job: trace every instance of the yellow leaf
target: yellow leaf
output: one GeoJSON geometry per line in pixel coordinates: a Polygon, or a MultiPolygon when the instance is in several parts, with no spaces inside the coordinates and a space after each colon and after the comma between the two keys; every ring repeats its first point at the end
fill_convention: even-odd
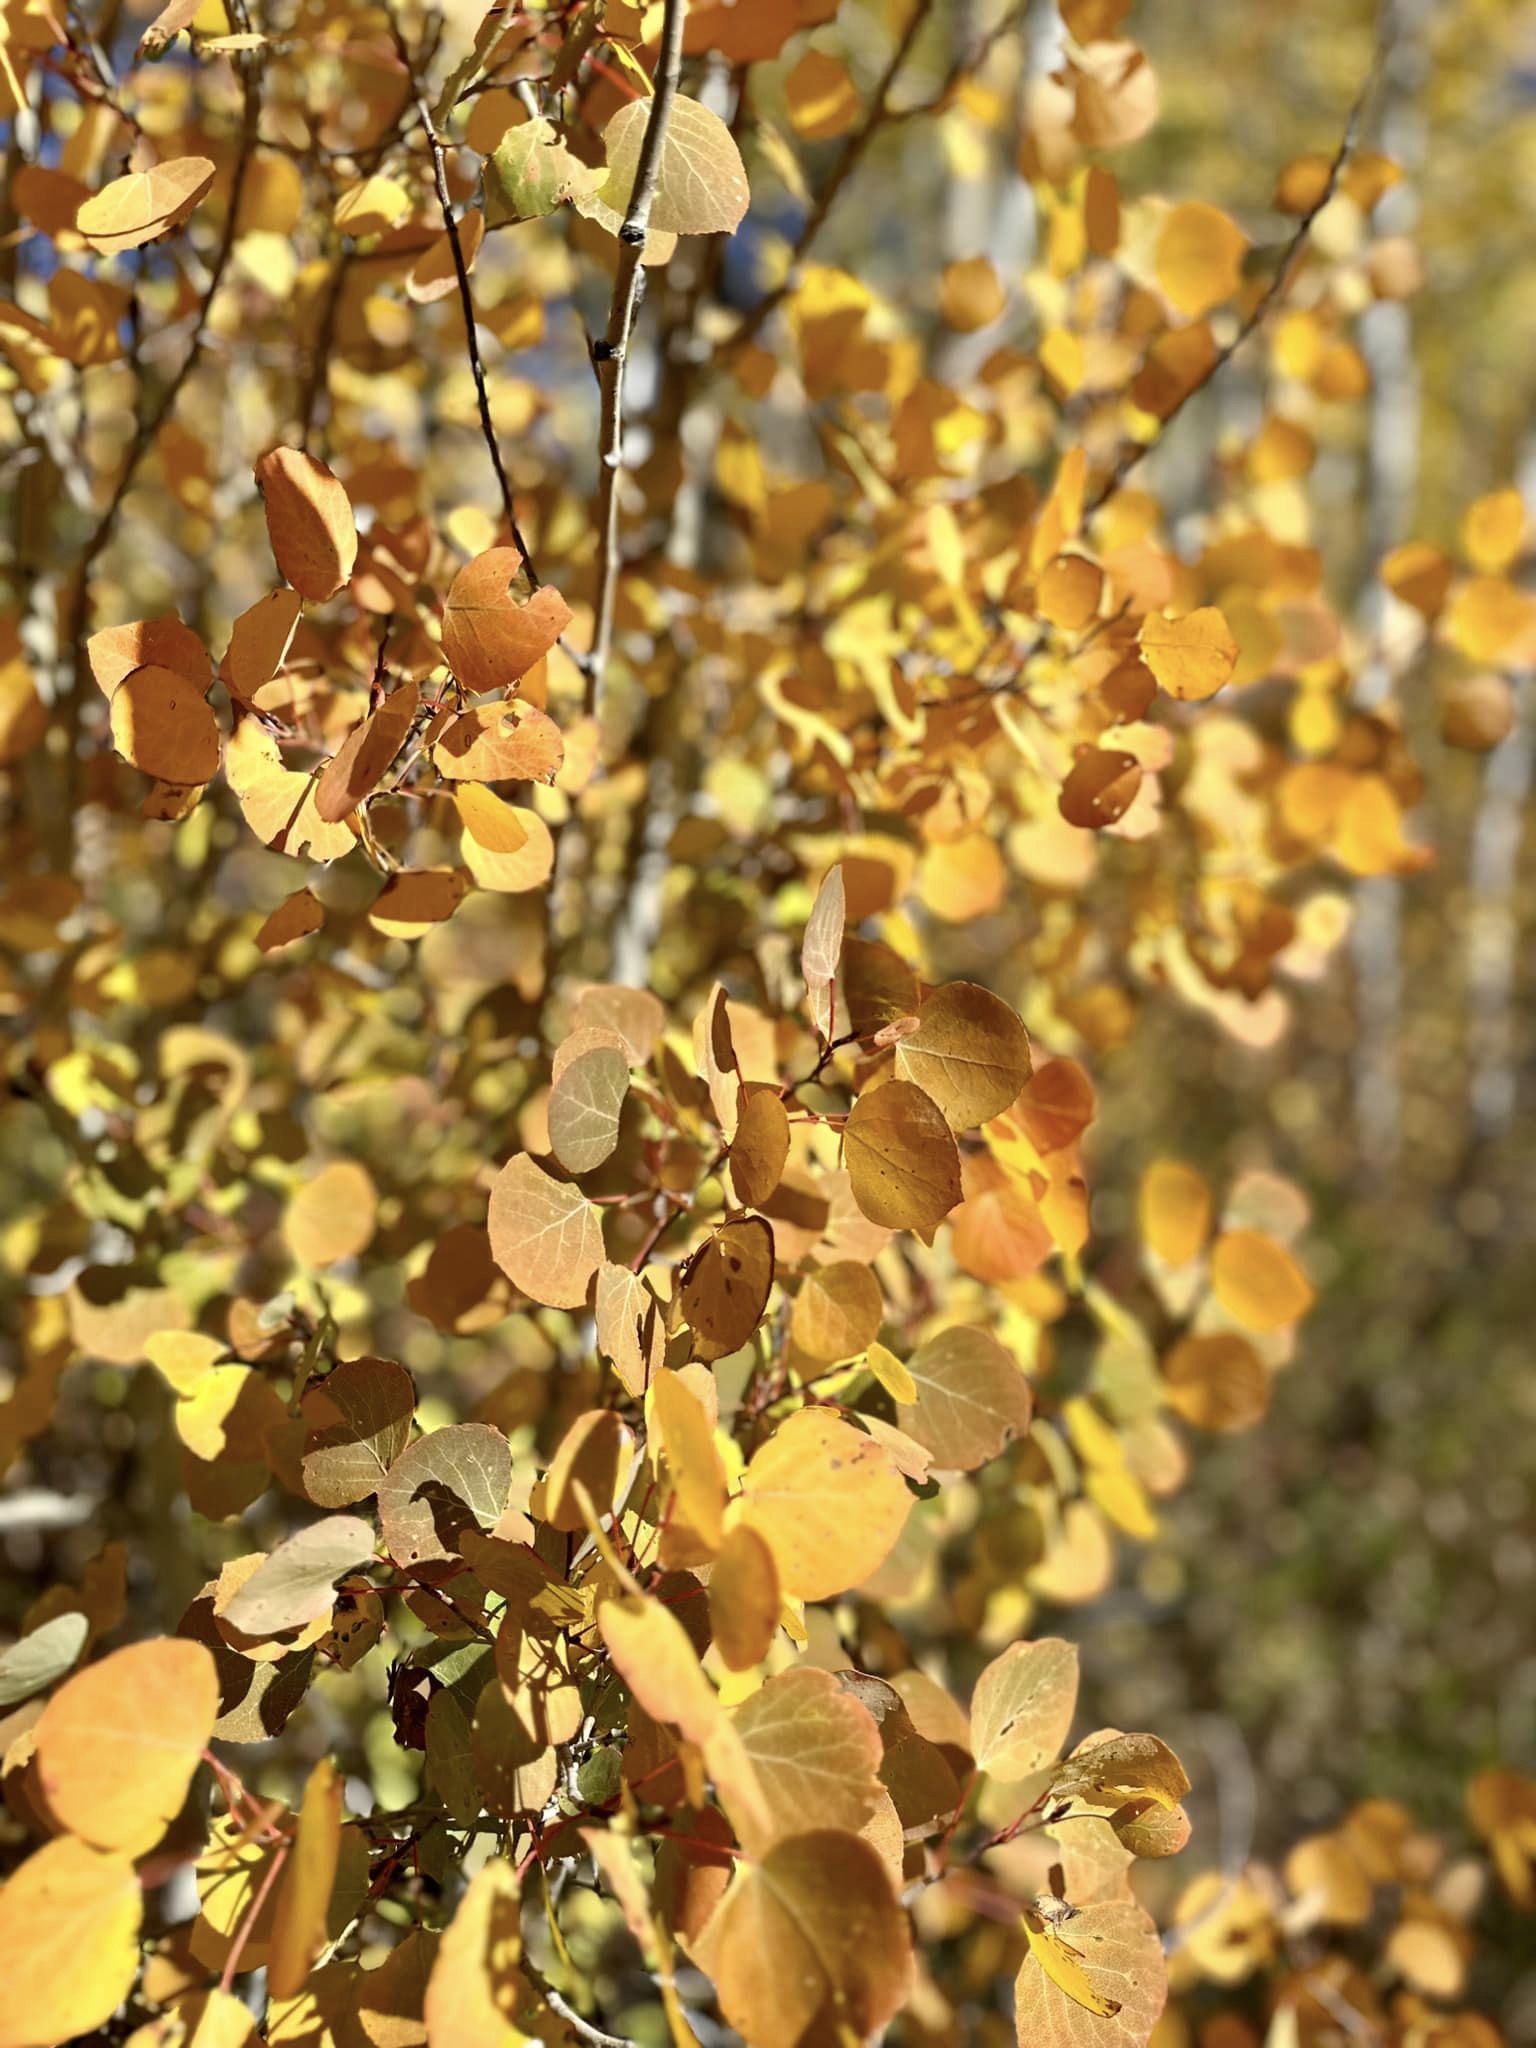
{"type": "Polygon", "coordinates": [[[38,1772],[49,1807],[60,1823],[97,1847],[141,1853],[155,1844],[180,1809],[219,1712],[219,1686],[212,1656],[202,1645],[185,1639],[156,1639],[129,1645],[74,1675],[50,1701],[35,1731],[38,1772]]]}
{"type": "Polygon", "coordinates": [[[105,1853],[69,1835],[47,1843],[18,1866],[0,1892],[0,2048],[47,2048],[93,2034],[127,1997],[138,1971],[143,1893],[130,1855],[105,1853]]]}

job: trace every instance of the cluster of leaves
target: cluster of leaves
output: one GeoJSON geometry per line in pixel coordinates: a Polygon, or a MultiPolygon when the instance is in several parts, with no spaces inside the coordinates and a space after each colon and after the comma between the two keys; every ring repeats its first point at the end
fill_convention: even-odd
{"type": "MultiPolygon", "coordinates": [[[[39,475],[87,456],[85,531],[54,622],[19,610],[0,649],[0,753],[17,788],[5,1001],[26,1027],[9,1075],[38,1183],[4,1247],[21,1332],[0,1457],[43,1475],[72,1449],[71,1366],[91,1360],[114,1445],[197,1532],[151,1545],[163,1637],[91,1657],[126,1613],[122,1548],[40,1595],[0,1663],[12,1873],[0,1895],[2,2048],[47,2048],[127,2011],[139,2044],[464,2044],[737,2034],[761,2048],[861,2040],[892,2020],[944,2039],[1007,1981],[1021,2042],[1141,2048],[1164,2005],[1163,1949],[1126,1872],[1183,1846],[1185,1773],[1156,1736],[1100,1729],[1070,1748],[1078,1670],[1065,1642],[1023,1639],[1038,1607],[1091,1601],[1185,1473],[1183,1435],[1255,1423],[1310,1304],[1301,1197],[1264,1171],[1221,1190],[1173,1158],[1142,1179],[1134,1255],[1094,1259],[1084,1156],[1096,1109],[1086,1061],[1125,1042],[1146,992],[1168,986],[1252,1044],[1285,1028],[1284,978],[1317,976],[1348,924],[1336,877],[1411,871],[1414,772],[1390,708],[1351,705],[1353,648],[1307,533],[1302,479],[1366,376],[1349,325],[1363,302],[1411,288],[1411,263],[1370,226],[1392,166],[1358,151],[1287,167],[1270,261],[1215,207],[1123,197],[1101,155],[1151,125],[1157,81],[1111,0],[1076,0],[1060,70],[1030,82],[1020,162],[1044,224],[1039,263],[1019,282],[978,258],[948,266],[920,320],[811,248],[883,128],[965,130],[1023,40],[1016,13],[931,61],[932,5],[898,9],[878,78],[824,0],[499,7],[465,25],[432,9],[225,17],[175,1],[147,29],[124,79],[74,20],[23,7],[0,73],[22,119],[58,124],[13,180],[18,219],[53,252],[0,312],[11,409],[39,475]],[[1131,472],[1249,337],[1269,348],[1274,390],[1189,539],[1131,472]],[[735,314],[723,248],[748,209],[747,140],[805,217],[778,281],[735,314]],[[598,385],[597,518],[551,311],[596,280],[607,303],[575,370],[598,385]],[[627,462],[624,372],[644,273],[660,303],[650,451],[627,462]],[[144,323],[191,317],[174,369],[144,371],[144,323]],[[1024,934],[994,958],[990,920],[1027,899],[1024,934]],[[939,968],[974,935],[976,969],[1016,998],[939,968]],[[467,452],[495,478],[496,504],[464,501],[467,452]],[[177,1917],[170,1880],[193,1865],[199,1910],[177,1917]],[[686,494],[709,544],[673,545],[686,494]],[[506,367],[540,345],[547,388],[506,367]]],[[[1484,504],[1446,632],[1485,666],[1522,645],[1506,514],[1484,504]]],[[[1427,566],[1388,578],[1428,618],[1427,566]]]]}
{"type": "MultiPolygon", "coordinates": [[[[1334,1828],[1296,1842],[1279,1872],[1262,1865],[1206,1875],[1187,1887],[1174,1910],[1170,1978],[1174,1997],[1158,2037],[1167,2047],[1218,2038],[1229,2048],[1308,2048],[1362,2038],[1397,2048],[1496,2048],[1501,2036],[1486,2017],[1461,2005],[1474,1953],[1474,1922],[1489,1890],[1489,1869],[1475,1854],[1452,1855],[1396,1802],[1380,1799],[1360,1803],[1334,1828]]],[[[1513,1906],[1528,1913],[1536,1903],[1531,1864],[1536,1848],[1536,1783],[1505,1770],[1480,1774],[1467,1789],[1468,1815],[1513,1906]]]]}

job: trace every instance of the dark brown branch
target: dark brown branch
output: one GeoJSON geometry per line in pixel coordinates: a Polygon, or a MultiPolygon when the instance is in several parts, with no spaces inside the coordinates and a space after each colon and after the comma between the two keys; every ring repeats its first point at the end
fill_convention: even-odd
{"type": "MultiPolygon", "coordinates": [[[[432,161],[435,187],[451,251],[466,334],[466,346],[476,393],[481,429],[497,481],[506,523],[532,589],[541,585],[529,549],[519,526],[511,481],[506,470],[492,416],[486,377],[478,343],[473,295],[459,227],[448,185],[444,148],[425,96],[418,93],[414,103],[425,134],[432,161]]],[[[402,61],[410,71],[410,59],[397,26],[396,38],[402,61]]]]}
{"type": "Polygon", "coordinates": [[[916,0],[905,28],[877,83],[866,117],[846,139],[796,238],[783,281],[761,298],[730,337],[721,344],[719,354],[729,354],[752,341],[794,286],[799,268],[820,233],[838,197],[882,127],[897,117],[889,107],[889,96],[926,21],[933,12],[934,0],[916,0]]]}
{"type": "Polygon", "coordinates": [[[1317,218],[1336,195],[1342,174],[1355,150],[1364,110],[1381,69],[1378,51],[1351,106],[1341,138],[1318,196],[1300,217],[1270,281],[1230,339],[1217,352],[1198,380],[1182,393],[1148,442],[1128,445],[1085,504],[1084,522],[1102,507],[1128,477],[1162,441],[1175,420],[1195,396],[1208,386],[1266,321],[1285,294],[1308,243],[1317,218]]]}

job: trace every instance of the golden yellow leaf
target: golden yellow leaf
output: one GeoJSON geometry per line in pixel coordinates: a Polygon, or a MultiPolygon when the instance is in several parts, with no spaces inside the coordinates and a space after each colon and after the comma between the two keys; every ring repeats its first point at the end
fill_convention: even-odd
{"type": "Polygon", "coordinates": [[[1289,1250],[1258,1230],[1227,1231],[1218,1237],[1211,1251],[1212,1286],[1222,1307],[1244,1328],[1261,1333],[1283,1328],[1308,1314],[1315,1300],[1315,1290],[1289,1250]]]}
{"type": "Polygon", "coordinates": [[[104,2025],[128,1995],[138,1972],[143,1893],[130,1855],[99,1850],[70,1835],[46,1843],[17,1867],[0,1892],[0,2048],[46,2048],[87,2036],[104,2025]]]}
{"type": "Polygon", "coordinates": [[[978,1767],[1002,1783],[1012,1783],[1028,1777],[1061,1755],[1075,1711],[1078,1686],[1078,1658],[1076,1646],[1056,1637],[1014,1644],[985,1667],[976,1684],[971,1702],[971,1748],[978,1767]]]}
{"type": "Polygon", "coordinates": [[[1163,225],[1156,252],[1156,268],[1159,287],[1176,310],[1191,318],[1203,315],[1235,295],[1241,282],[1243,260],[1248,247],[1248,239],[1225,212],[1202,201],[1178,203],[1169,213],[1163,225]]]}
{"type": "Polygon", "coordinates": [[[340,1853],[343,1786],[328,1758],[320,1760],[311,1771],[303,1795],[295,1838],[278,1887],[268,1967],[270,1996],[290,1999],[301,1989],[327,1938],[327,1921],[340,1853]]]}
{"type": "Polygon", "coordinates": [[[492,1187],[488,1223],[492,1251],[498,1265],[524,1294],[551,1307],[574,1308],[585,1304],[592,1279],[605,1256],[600,1213],[574,1185],[556,1181],[527,1156],[520,1154],[503,1167],[492,1187]]]}
{"type": "Polygon", "coordinates": [[[357,555],[357,533],[351,504],[343,485],[323,462],[299,449],[278,446],[260,458],[253,471],[264,501],[269,536],[277,566],[287,582],[305,598],[320,602],[332,596],[351,576],[357,555]]]}
{"type": "Polygon", "coordinates": [[[557,591],[545,584],[523,601],[512,596],[510,585],[522,572],[522,559],[515,548],[497,547],[486,551],[460,569],[449,589],[443,623],[443,652],[459,681],[473,691],[497,689],[508,692],[555,643],[571,622],[571,612],[557,591]]]}
{"type": "Polygon", "coordinates": [[[963,1131],[977,1127],[1010,1107],[1032,1075],[1032,1058],[1026,1029],[1011,1007],[984,987],[957,981],[937,988],[921,1005],[917,1030],[898,1040],[895,1055],[897,1075],[921,1088],[939,1107],[952,1130],[963,1131]]]}
{"type": "Polygon", "coordinates": [[[184,156],[165,160],[145,171],[133,172],[114,181],[80,205],[75,218],[76,227],[99,253],[111,254],[134,249],[164,233],[184,220],[208,191],[216,174],[216,165],[204,156],[184,156]]]}
{"type": "Polygon", "coordinates": [[[728,1669],[738,1672],[751,1670],[767,1656],[778,1629],[781,1607],[779,1583],[772,1550],[757,1529],[742,1521],[726,1533],[709,1575],[708,1600],[715,1646],[728,1669]]]}
{"type": "Polygon", "coordinates": [[[680,1311],[694,1333],[695,1356],[710,1362],[739,1349],[755,1332],[772,1288],[775,1269],[774,1237],[770,1224],[759,1216],[726,1220],[690,1258],[681,1273],[679,1292],[680,1311]]]}
{"type": "Polygon", "coordinates": [[[192,786],[208,782],[218,770],[221,746],[219,728],[212,709],[199,688],[171,669],[151,666],[131,670],[112,692],[110,715],[114,747],[127,761],[163,782],[192,786]]]}
{"type": "Polygon", "coordinates": [[[894,2015],[906,1997],[912,1969],[909,1925],[878,1852],[854,1835],[825,1829],[778,1841],[759,1862],[742,1864],[695,1950],[701,1965],[713,1979],[726,2020],[755,2048],[802,2048],[810,2042],[864,2041],[894,2015]]]}
{"type": "Polygon", "coordinates": [[[36,1729],[36,1756],[43,1792],[57,1821],[97,1847],[141,1853],[156,1843],[180,1808],[220,1710],[219,1687],[213,1660],[202,1644],[167,1637],[135,1643],[76,1673],[50,1701],[36,1729]]]}
{"type": "Polygon", "coordinates": [[[1143,659],[1162,689],[1181,701],[1201,701],[1214,695],[1231,679],[1238,659],[1238,645],[1221,611],[1208,605],[1176,618],[1151,613],[1143,622],[1137,639],[1143,659]]]}
{"type": "Polygon", "coordinates": [[[1194,1259],[1204,1247],[1211,1221],[1211,1197],[1206,1181],[1195,1169],[1175,1159],[1156,1160],[1142,1176],[1139,1193],[1139,1222],[1142,1235],[1152,1251],[1170,1266],[1179,1267],[1194,1259]]]}
{"type": "Polygon", "coordinates": [[[959,1201],[962,1193],[958,1151],[949,1123],[930,1095],[910,1081],[895,1080],[859,1096],[844,1127],[846,1165],[855,1201],[868,1220],[892,1229],[911,1228],[928,1243],[939,1225],[959,1201]]]}
{"type": "Polygon", "coordinates": [[[752,1458],[743,1479],[741,1518],[760,1533],[772,1551],[782,1591],[802,1600],[822,1600],[862,1582],[886,1560],[905,1524],[912,1499],[885,1449],[825,1409],[809,1408],[790,1416],[752,1458]]]}

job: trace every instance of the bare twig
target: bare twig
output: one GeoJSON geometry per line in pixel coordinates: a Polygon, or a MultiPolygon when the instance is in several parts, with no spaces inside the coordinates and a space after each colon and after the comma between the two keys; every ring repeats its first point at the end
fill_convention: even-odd
{"type": "Polygon", "coordinates": [[[606,335],[592,347],[601,401],[597,588],[593,645],[586,675],[586,712],[594,714],[611,646],[620,565],[618,492],[623,462],[623,400],[626,357],[640,298],[642,259],[669,120],[680,75],[686,0],[666,0],[654,95],[642,143],[628,207],[618,235],[619,251],[606,335]]]}
{"type": "Polygon", "coordinates": [[[71,829],[78,769],[78,742],[87,690],[88,658],[86,652],[92,613],[91,572],[112,538],[122,506],[144,460],[173,411],[178,398],[201,357],[212,307],[222,284],[237,236],[241,199],[258,142],[262,58],[258,53],[236,59],[244,95],[241,130],[224,225],[206,288],[199,301],[189,343],[180,363],[154,405],[141,409],[130,445],[110,498],[86,542],[77,569],[77,581],[67,627],[71,665],[64,707],[66,802],[58,825],[66,836],[71,829]]]}
{"type": "Polygon", "coordinates": [[[1148,442],[1128,445],[1084,505],[1085,521],[1101,508],[1128,477],[1164,439],[1173,423],[1197,393],[1207,387],[1265,322],[1283,298],[1308,243],[1317,218],[1337,193],[1341,176],[1355,150],[1366,105],[1379,75],[1381,58],[1378,49],[1350,109],[1342,135],[1318,195],[1299,218],[1272,278],[1229,341],[1219,349],[1199,379],[1182,393],[1148,442]]]}
{"type": "MultiPolygon", "coordinates": [[[[504,517],[531,587],[537,589],[541,583],[518,521],[512,484],[504,463],[492,415],[485,371],[478,343],[473,295],[459,226],[448,185],[445,150],[424,92],[415,91],[414,105],[427,141],[432,164],[435,189],[451,251],[465,332],[467,354],[475,387],[481,430],[499,488],[504,517]]],[[[399,57],[415,89],[416,77],[412,56],[398,22],[391,12],[390,21],[399,57]]]]}
{"type": "Polygon", "coordinates": [[[823,186],[807,214],[791,252],[783,281],[763,296],[720,347],[719,354],[729,354],[751,342],[794,286],[799,266],[818,237],[838,197],[880,129],[896,116],[889,107],[889,95],[922,29],[934,9],[934,0],[916,0],[903,32],[878,81],[864,120],[848,135],[823,186]]]}
{"type": "Polygon", "coordinates": [[[628,2037],[616,2036],[600,2029],[582,2017],[557,1989],[545,1983],[542,1988],[544,2000],[553,2011],[585,2041],[597,2048],[636,2048],[636,2044],[628,2037]]]}

